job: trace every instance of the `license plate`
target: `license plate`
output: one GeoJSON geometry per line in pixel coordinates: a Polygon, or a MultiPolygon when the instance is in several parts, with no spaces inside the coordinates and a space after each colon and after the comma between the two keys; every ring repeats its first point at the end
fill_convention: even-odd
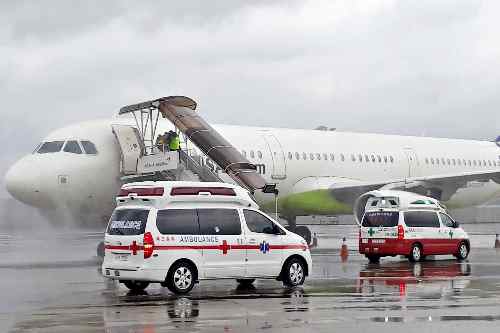
{"type": "Polygon", "coordinates": [[[127,261],[129,260],[129,256],[131,255],[128,254],[116,254],[115,256],[116,260],[121,261],[127,261]]]}
{"type": "Polygon", "coordinates": [[[385,243],[385,239],[372,239],[372,244],[381,244],[385,243]]]}

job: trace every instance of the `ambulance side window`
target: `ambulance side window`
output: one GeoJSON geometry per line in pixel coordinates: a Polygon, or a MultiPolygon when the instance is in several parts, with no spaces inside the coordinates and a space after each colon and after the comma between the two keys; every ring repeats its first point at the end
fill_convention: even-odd
{"type": "Polygon", "coordinates": [[[161,234],[191,235],[195,235],[199,234],[199,227],[197,215],[196,210],[192,209],[169,209],[167,210],[158,210],[157,215],[156,224],[158,229],[161,234]]]}
{"type": "Polygon", "coordinates": [[[409,227],[430,227],[439,228],[440,226],[439,220],[437,215],[435,212],[421,211],[410,211],[404,213],[405,224],[409,227]]]}
{"type": "Polygon", "coordinates": [[[442,213],[439,213],[439,214],[441,218],[442,223],[447,227],[455,228],[456,227],[456,223],[447,215],[442,213]]]}
{"type": "Polygon", "coordinates": [[[200,228],[200,234],[207,235],[241,235],[241,222],[237,210],[233,209],[197,209],[200,228]]]}
{"type": "Polygon", "coordinates": [[[272,221],[263,215],[255,211],[244,209],[244,215],[246,223],[250,231],[257,233],[272,234],[284,234],[280,228],[272,221]]]}

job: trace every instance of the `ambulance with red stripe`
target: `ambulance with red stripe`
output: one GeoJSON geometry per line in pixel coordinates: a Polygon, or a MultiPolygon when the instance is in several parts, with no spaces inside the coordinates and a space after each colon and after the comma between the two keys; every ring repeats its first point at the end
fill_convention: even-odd
{"type": "Polygon", "coordinates": [[[450,215],[439,201],[435,199],[403,191],[379,190],[370,192],[362,196],[366,202],[365,209],[360,225],[359,238],[359,252],[367,257],[370,262],[378,262],[381,257],[403,255],[413,262],[422,261],[429,255],[453,255],[459,260],[467,259],[470,249],[470,244],[468,235],[450,215]]]}
{"type": "Polygon", "coordinates": [[[105,234],[105,253],[102,270],[104,276],[119,281],[132,290],[143,290],[151,283],[159,283],[177,294],[189,292],[199,280],[212,279],[235,279],[241,284],[252,284],[256,278],[277,279],[289,286],[301,285],[311,270],[312,261],[307,243],[303,238],[287,230],[260,210],[247,190],[237,186],[223,183],[158,181],[130,183],[123,186],[117,198],[117,206],[112,215],[105,234]]]}

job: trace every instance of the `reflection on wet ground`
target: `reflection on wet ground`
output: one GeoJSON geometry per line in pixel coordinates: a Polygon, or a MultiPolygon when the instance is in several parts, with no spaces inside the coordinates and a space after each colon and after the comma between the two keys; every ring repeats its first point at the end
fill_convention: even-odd
{"type": "MultiPolygon", "coordinates": [[[[29,256],[26,252],[13,255],[23,260],[4,260],[0,263],[3,301],[0,307],[0,331],[25,332],[157,332],[172,331],[235,332],[274,331],[301,332],[308,331],[329,332],[342,329],[350,331],[373,330],[441,331],[496,330],[500,319],[500,253],[494,249],[480,248],[473,250],[468,262],[459,262],[446,258],[414,264],[398,258],[387,259],[376,265],[371,264],[353,251],[345,263],[341,262],[338,251],[319,251],[313,256],[314,264],[312,275],[302,288],[284,289],[278,281],[257,281],[254,287],[239,288],[234,281],[201,282],[189,296],[179,297],[170,294],[167,289],[153,285],[143,293],[133,294],[122,286],[101,278],[97,261],[87,254],[76,256],[73,261],[68,259],[69,254],[63,253],[58,260],[29,256]]],[[[78,250],[95,251],[94,243],[92,237],[70,240],[78,250]]],[[[22,251],[23,246],[16,245],[14,251],[22,251]]]]}

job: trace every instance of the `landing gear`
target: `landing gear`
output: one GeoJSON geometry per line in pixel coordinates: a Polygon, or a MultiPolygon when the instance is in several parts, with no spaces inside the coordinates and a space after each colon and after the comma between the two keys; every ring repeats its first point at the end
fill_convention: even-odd
{"type": "Polygon", "coordinates": [[[98,245],[96,251],[97,256],[100,258],[104,258],[105,252],[105,246],[103,241],[101,241],[98,245]]]}
{"type": "Polygon", "coordinates": [[[296,218],[295,216],[285,217],[286,221],[287,219],[288,225],[286,229],[295,233],[299,235],[305,239],[307,243],[307,244],[311,244],[312,238],[312,234],[310,230],[307,226],[297,226],[296,223],[296,218]]]}

